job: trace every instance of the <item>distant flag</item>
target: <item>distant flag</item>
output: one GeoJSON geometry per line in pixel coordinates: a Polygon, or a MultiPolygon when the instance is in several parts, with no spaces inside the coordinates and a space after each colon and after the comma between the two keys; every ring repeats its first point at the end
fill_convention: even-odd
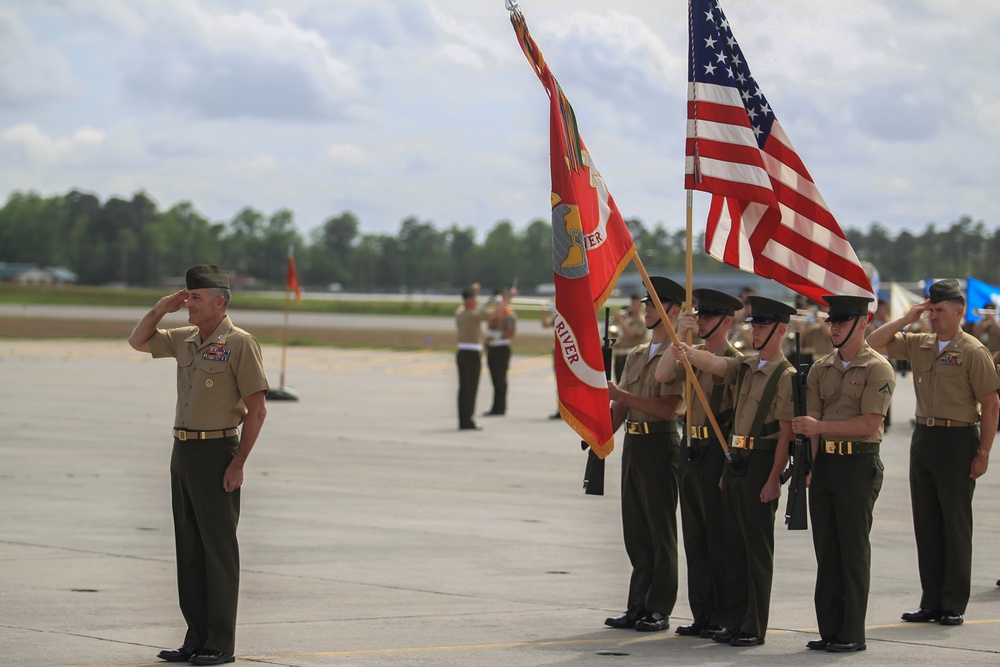
{"type": "Polygon", "coordinates": [[[995,317],[1000,303],[1000,288],[986,283],[977,279],[969,277],[967,280],[966,293],[967,298],[965,320],[973,323],[978,322],[982,315],[979,311],[983,309],[992,310],[991,316],[995,317]]]}
{"type": "Polygon", "coordinates": [[[689,90],[685,188],[712,192],[706,237],[706,252],[723,262],[776,281],[817,302],[830,293],[874,296],[874,291],[857,256],[780,125],[750,70],[729,24],[717,0],[690,0],[689,90]]]}
{"type": "Polygon", "coordinates": [[[290,246],[288,252],[288,258],[286,288],[286,292],[294,292],[296,297],[296,304],[301,303],[302,295],[302,288],[299,279],[295,263],[292,246],[290,246]]]}
{"type": "Polygon", "coordinates": [[[589,445],[598,457],[603,459],[614,447],[601,337],[595,312],[605,302],[623,269],[635,253],[633,240],[579,133],[574,112],[525,25],[524,18],[514,2],[508,2],[512,23],[521,47],[547,92],[550,102],[550,160],[552,187],[553,268],[556,291],[555,301],[556,373],[561,413],[564,419],[589,445]]]}

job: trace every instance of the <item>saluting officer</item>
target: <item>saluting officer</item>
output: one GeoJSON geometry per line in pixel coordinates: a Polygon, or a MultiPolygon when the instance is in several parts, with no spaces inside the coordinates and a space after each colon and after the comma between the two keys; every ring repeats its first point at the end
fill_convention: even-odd
{"type": "Polygon", "coordinates": [[[938,621],[944,625],[961,625],[970,595],[973,521],[972,502],[976,479],[986,472],[998,420],[1000,378],[987,349],[977,338],[960,330],[966,303],[957,280],[945,278],[930,285],[929,299],[912,307],[904,317],[888,323],[871,333],[867,341],[877,351],[911,363],[916,399],[916,423],[911,440],[909,474],[912,509],[922,592],[919,609],[902,614],[902,620],[910,622],[938,621]],[[929,316],[931,333],[902,332],[902,328],[919,320],[925,310],[929,316]]]}
{"type": "MultiPolygon", "coordinates": [[[[724,539],[722,497],[720,485],[725,459],[723,450],[700,401],[689,396],[691,420],[681,441],[682,452],[679,479],[679,495],[687,570],[688,597],[693,617],[693,624],[676,627],[678,635],[711,638],[726,622],[726,572],[728,567],[724,539]]],[[[694,289],[693,295],[697,304],[697,314],[687,311],[678,318],[677,335],[683,341],[689,331],[695,331],[704,342],[699,348],[721,357],[741,356],[728,339],[734,314],[744,306],[739,299],[713,289],[694,289]]],[[[712,373],[695,369],[695,377],[701,386],[724,437],[731,436],[733,412],[733,386],[715,382],[712,373]]],[[[686,381],[686,368],[677,362],[671,348],[658,365],[655,376],[662,382],[686,381]]]]}
{"type": "Polygon", "coordinates": [[[507,297],[502,297],[497,307],[490,311],[478,307],[479,283],[462,290],[462,303],[456,310],[455,316],[457,335],[456,365],[458,372],[458,388],[457,401],[459,430],[482,430],[481,426],[473,420],[475,405],[482,365],[481,357],[483,349],[481,339],[483,322],[499,321],[508,302],[507,297]]]}
{"type": "Polygon", "coordinates": [[[240,510],[240,488],[244,480],[243,468],[266,417],[265,396],[268,386],[264,373],[260,346],[251,334],[233,325],[226,312],[231,297],[229,271],[215,265],[199,265],[187,270],[186,289],[164,297],[138,323],[127,341],[135,350],[151,353],[154,358],[172,357],[177,359],[177,401],[170,471],[180,607],[188,628],[181,648],[161,651],[157,656],[165,661],[209,665],[233,662],[239,586],[239,550],[236,533],[240,510]],[[156,328],[164,316],[187,306],[189,326],[164,330],[156,328]]]}
{"type": "MultiPolygon", "coordinates": [[[[669,616],[676,601],[678,582],[677,522],[679,439],[677,418],[684,410],[682,383],[663,384],[656,380],[654,372],[667,346],[668,331],[646,293],[645,327],[651,331],[651,341],[635,346],[628,356],[620,386],[608,382],[614,431],[624,422],[626,431],[622,452],[621,508],[624,542],[632,567],[626,611],[619,616],[605,619],[605,625],[616,628],[634,628],[639,631],[660,631],[669,628],[669,616]]],[[[653,276],[650,280],[668,318],[675,322],[685,297],[684,287],[665,277],[653,276]]]]}
{"type": "Polygon", "coordinates": [[[682,343],[675,352],[679,359],[688,358],[692,364],[722,378],[723,383],[735,386],[735,403],[731,454],[734,464],[723,467],[722,490],[727,567],[727,619],[725,628],[711,637],[714,641],[740,647],[765,644],[773,570],[774,521],[780,494],[780,476],[788,461],[788,445],[793,436],[791,421],[793,417],[792,384],[793,368],[781,352],[782,341],[795,309],[781,302],[758,296],[749,296],[751,314],[747,321],[752,325],[752,345],[758,354],[745,357],[720,357],[682,343]]]}
{"type": "Polygon", "coordinates": [[[517,318],[515,311],[509,305],[510,300],[518,294],[516,288],[506,289],[497,287],[493,300],[496,310],[491,315],[486,334],[486,350],[487,362],[493,387],[493,402],[490,409],[482,414],[486,416],[503,416],[506,411],[508,386],[508,373],[512,351],[511,345],[516,334],[517,318]]]}
{"type": "Polygon", "coordinates": [[[895,385],[895,375],[890,363],[864,342],[870,297],[850,296],[826,296],[831,340],[835,351],[815,361],[808,374],[807,416],[793,418],[793,432],[811,437],[814,458],[809,495],[809,509],[813,524],[812,533],[818,568],[814,600],[821,639],[807,642],[808,649],[836,652],[853,652],[865,649],[865,623],[870,581],[872,512],[882,484],[884,468],[879,453],[883,424],[895,385]]]}

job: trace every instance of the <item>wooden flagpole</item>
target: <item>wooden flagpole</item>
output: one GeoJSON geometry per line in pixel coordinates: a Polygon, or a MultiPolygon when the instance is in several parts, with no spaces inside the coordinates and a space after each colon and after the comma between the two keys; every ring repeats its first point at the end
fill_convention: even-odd
{"type": "MultiPolygon", "coordinates": [[[[672,341],[675,345],[679,345],[680,341],[674,328],[668,317],[645,268],[636,252],[632,260],[635,264],[652,301],[661,320],[665,325],[672,341]]],[[[694,381],[691,385],[705,410],[710,423],[722,447],[727,459],[731,461],[730,448],[712,411],[708,399],[699,383],[694,381]]],[[[694,377],[694,371],[688,358],[682,360],[689,377],[694,377]]]]}

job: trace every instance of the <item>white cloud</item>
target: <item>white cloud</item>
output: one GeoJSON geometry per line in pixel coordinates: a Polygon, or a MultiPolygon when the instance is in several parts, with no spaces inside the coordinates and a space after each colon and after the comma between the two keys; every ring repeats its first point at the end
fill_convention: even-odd
{"type": "MultiPolygon", "coordinates": [[[[88,0],[0,1],[0,182],[6,187],[58,192],[81,186],[105,197],[144,189],[165,207],[188,198],[209,219],[226,219],[246,205],[268,211],[290,207],[303,229],[347,208],[357,213],[365,231],[394,231],[405,216],[484,229],[505,218],[519,226],[548,213],[548,99],[520,50],[500,0],[88,0]]],[[[722,0],[750,66],[836,215],[846,227],[878,220],[893,228],[954,219],[965,212],[1000,225],[1000,202],[993,196],[1000,171],[1000,85],[991,73],[1000,59],[1000,3],[983,0],[839,0],[835,3],[776,0],[758,5],[722,0]]],[[[585,140],[624,215],[680,227],[685,213],[682,182],[687,53],[687,5],[643,0],[549,0],[521,3],[533,35],[573,105],[585,140]]],[[[700,200],[694,216],[702,222],[706,211],[700,200]]]]}
{"type": "Polygon", "coordinates": [[[56,48],[40,43],[14,12],[0,6],[0,104],[12,110],[31,109],[69,99],[77,90],[69,59],[56,48]]]}

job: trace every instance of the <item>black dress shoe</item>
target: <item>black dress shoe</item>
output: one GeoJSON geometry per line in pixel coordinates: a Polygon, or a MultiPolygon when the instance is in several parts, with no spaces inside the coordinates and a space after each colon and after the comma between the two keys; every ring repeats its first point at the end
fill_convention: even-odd
{"type": "Polygon", "coordinates": [[[712,635],[711,639],[716,642],[725,644],[729,644],[734,637],[735,637],[735,633],[723,627],[721,630],[717,632],[712,635]]]}
{"type": "Polygon", "coordinates": [[[945,625],[954,626],[963,624],[964,618],[962,614],[949,610],[941,611],[940,620],[940,624],[945,625]]]}
{"type": "Polygon", "coordinates": [[[204,649],[190,657],[190,663],[194,665],[217,665],[235,662],[235,655],[229,654],[218,651],[204,649]]]}
{"type": "Polygon", "coordinates": [[[807,649],[814,650],[826,650],[831,642],[826,639],[820,639],[818,640],[813,640],[809,641],[806,645],[807,649]]]}
{"type": "Polygon", "coordinates": [[[702,629],[699,636],[704,639],[710,639],[714,637],[717,633],[724,631],[724,628],[717,626],[708,626],[702,629]]]}
{"type": "Polygon", "coordinates": [[[504,412],[500,411],[496,411],[490,410],[492,411],[487,411],[482,413],[482,416],[503,416],[504,412]]]}
{"type": "Polygon", "coordinates": [[[168,662],[188,662],[191,658],[199,649],[189,646],[183,645],[175,650],[163,650],[158,653],[157,657],[168,662]]]}
{"type": "Polygon", "coordinates": [[[738,636],[734,636],[729,642],[731,646],[738,647],[747,647],[761,645],[765,643],[764,637],[761,637],[744,633],[740,633],[738,636]]]}
{"type": "Polygon", "coordinates": [[[901,620],[908,622],[927,622],[938,621],[941,617],[942,613],[941,610],[935,610],[920,608],[911,612],[904,612],[901,616],[901,620]]]}
{"type": "Polygon", "coordinates": [[[842,642],[835,640],[829,643],[825,649],[829,652],[854,652],[866,650],[866,644],[863,642],[842,642]]]}
{"type": "Polygon", "coordinates": [[[683,636],[695,636],[700,637],[703,630],[707,628],[707,623],[703,622],[695,622],[690,625],[678,626],[675,630],[675,634],[683,636]]]}
{"type": "Polygon", "coordinates": [[[641,632],[652,632],[665,630],[669,628],[669,617],[659,612],[649,612],[636,622],[635,629],[641,632]]]}
{"type": "Polygon", "coordinates": [[[460,425],[458,430],[483,430],[483,428],[480,424],[473,423],[472,424],[460,425]]]}
{"type": "MultiPolygon", "coordinates": [[[[555,413],[551,414],[550,414],[548,418],[553,420],[558,419],[562,419],[562,416],[560,412],[556,411],[555,413]]],[[[1000,585],[1000,581],[998,581],[998,585],[1000,585]]]]}
{"type": "Polygon", "coordinates": [[[605,625],[618,629],[633,629],[638,621],[646,612],[640,607],[634,607],[629,609],[619,616],[615,617],[610,617],[605,620],[605,625]]]}

